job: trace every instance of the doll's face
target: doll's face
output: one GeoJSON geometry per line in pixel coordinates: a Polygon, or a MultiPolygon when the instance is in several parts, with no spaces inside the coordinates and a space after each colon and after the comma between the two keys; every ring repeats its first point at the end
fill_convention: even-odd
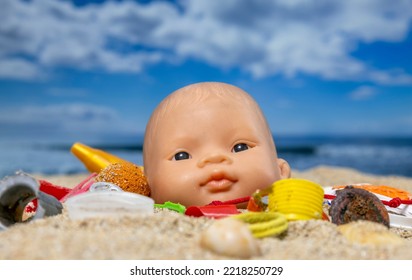
{"type": "Polygon", "coordinates": [[[186,206],[199,205],[205,205],[216,200],[224,201],[249,196],[256,190],[265,188],[285,175],[281,175],[275,148],[273,141],[265,123],[255,109],[245,103],[230,97],[218,97],[212,95],[197,103],[186,98],[166,111],[156,123],[156,132],[150,143],[145,160],[145,171],[151,190],[153,199],[158,203],[169,201],[180,203],[186,206]]]}

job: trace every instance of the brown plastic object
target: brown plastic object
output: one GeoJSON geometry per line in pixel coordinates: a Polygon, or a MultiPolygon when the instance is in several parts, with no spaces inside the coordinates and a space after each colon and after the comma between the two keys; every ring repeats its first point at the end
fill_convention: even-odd
{"type": "Polygon", "coordinates": [[[389,227],[389,215],[384,205],[376,195],[368,191],[350,186],[348,186],[343,189],[336,192],[336,197],[332,202],[329,211],[332,222],[338,225],[345,224],[353,221],[362,220],[366,220],[383,224],[387,227],[389,227]]]}

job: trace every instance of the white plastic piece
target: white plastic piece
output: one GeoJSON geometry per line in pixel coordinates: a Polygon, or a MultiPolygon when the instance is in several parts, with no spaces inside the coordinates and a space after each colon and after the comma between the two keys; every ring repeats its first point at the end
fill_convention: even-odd
{"type": "Polygon", "coordinates": [[[67,208],[69,217],[72,219],[81,219],[95,217],[102,217],[126,215],[132,215],[137,213],[148,214],[154,213],[154,200],[148,197],[134,193],[121,191],[122,192],[112,191],[98,191],[96,192],[85,192],[69,198],[65,203],[67,208]]]}
{"type": "Polygon", "coordinates": [[[123,191],[120,187],[112,183],[106,182],[96,182],[92,184],[89,189],[89,192],[104,191],[123,191]]]}
{"type": "Polygon", "coordinates": [[[411,229],[412,229],[412,218],[410,217],[406,217],[401,215],[389,213],[390,225],[390,226],[398,228],[411,229]]]}

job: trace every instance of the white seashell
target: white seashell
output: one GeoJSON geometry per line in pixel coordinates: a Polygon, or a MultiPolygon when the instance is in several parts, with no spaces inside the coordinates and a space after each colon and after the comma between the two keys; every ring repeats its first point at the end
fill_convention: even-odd
{"type": "Polygon", "coordinates": [[[200,235],[200,242],[201,246],[216,253],[233,257],[242,258],[248,258],[260,254],[260,249],[257,241],[253,236],[247,225],[243,222],[232,218],[226,218],[217,220],[200,235]]]}

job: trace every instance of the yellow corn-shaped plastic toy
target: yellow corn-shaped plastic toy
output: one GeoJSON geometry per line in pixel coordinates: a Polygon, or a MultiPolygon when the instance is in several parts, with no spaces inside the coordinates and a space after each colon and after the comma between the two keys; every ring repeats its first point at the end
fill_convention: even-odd
{"type": "Polygon", "coordinates": [[[84,164],[88,171],[92,173],[99,173],[103,169],[109,165],[115,163],[124,162],[128,162],[123,159],[111,154],[101,150],[90,147],[81,143],[76,142],[71,148],[71,152],[84,164]]]}

